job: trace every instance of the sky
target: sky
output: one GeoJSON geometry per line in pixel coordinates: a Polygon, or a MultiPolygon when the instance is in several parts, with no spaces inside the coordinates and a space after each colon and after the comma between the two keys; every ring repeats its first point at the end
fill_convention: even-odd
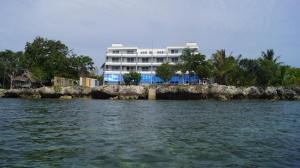
{"type": "Polygon", "coordinates": [[[161,49],[171,45],[182,45],[188,42],[197,42],[201,51],[209,58],[218,49],[225,49],[229,53],[249,58],[258,58],[265,49],[274,49],[276,56],[280,56],[280,61],[290,65],[300,67],[300,0],[0,0],[0,50],[10,49],[15,51],[24,50],[25,42],[31,42],[38,36],[61,41],[77,54],[87,55],[92,57],[97,66],[101,66],[105,58],[106,47],[110,47],[112,43],[121,43],[125,45],[147,48],[156,47],[161,49]]]}

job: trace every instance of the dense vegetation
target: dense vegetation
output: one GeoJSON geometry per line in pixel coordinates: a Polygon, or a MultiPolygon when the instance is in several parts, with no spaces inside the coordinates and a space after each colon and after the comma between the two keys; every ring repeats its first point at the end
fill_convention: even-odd
{"type": "Polygon", "coordinates": [[[7,88],[10,86],[11,80],[15,74],[22,70],[27,70],[31,72],[34,76],[36,78],[44,82],[49,82],[55,76],[65,77],[70,78],[77,79],[81,76],[92,76],[91,72],[95,69],[93,60],[89,56],[79,55],[74,54],[67,46],[60,41],[50,40],[40,37],[36,37],[33,42],[27,42],[25,47],[25,51],[14,52],[9,50],[1,51],[0,54],[0,86],[7,88]]]}
{"type": "Polygon", "coordinates": [[[156,71],[156,75],[161,78],[164,82],[166,82],[170,81],[172,77],[176,70],[176,68],[170,64],[168,63],[163,63],[161,66],[157,67],[156,71]]]}
{"type": "MultiPolygon", "coordinates": [[[[157,74],[166,84],[175,73],[180,74],[187,73],[191,75],[198,75],[200,78],[226,85],[247,86],[253,85],[260,86],[300,86],[300,68],[291,67],[283,64],[275,54],[272,49],[263,52],[259,58],[255,59],[244,58],[241,55],[237,56],[229,55],[223,50],[217,50],[208,60],[204,54],[189,49],[184,49],[179,61],[176,65],[165,63],[158,67],[156,71],[157,74]]],[[[88,56],[74,54],[67,46],[60,41],[46,39],[41,37],[36,37],[33,42],[27,42],[24,51],[14,52],[10,50],[0,51],[0,87],[9,88],[11,84],[11,80],[16,74],[22,70],[27,70],[31,72],[35,78],[42,82],[49,83],[54,76],[66,77],[68,78],[77,79],[81,76],[90,76],[97,77],[93,72],[95,69],[93,60],[88,56]]],[[[123,75],[124,84],[138,84],[141,79],[141,74],[134,72],[123,75]]],[[[104,78],[99,77],[100,80],[104,78]]]]}
{"type": "Polygon", "coordinates": [[[126,74],[125,75],[124,73],[123,78],[125,85],[138,85],[140,83],[141,79],[141,74],[137,72],[131,72],[126,74]]]}
{"type": "Polygon", "coordinates": [[[163,64],[157,68],[157,75],[167,82],[171,79],[170,75],[171,76],[175,74],[175,72],[188,73],[191,75],[197,75],[201,78],[204,79],[221,84],[227,85],[246,86],[254,85],[259,86],[276,86],[280,85],[287,86],[300,86],[300,68],[296,68],[285,65],[281,62],[279,62],[279,57],[276,57],[274,52],[271,48],[265,52],[262,52],[261,56],[257,59],[252,59],[244,58],[240,55],[235,57],[231,55],[226,54],[225,50],[218,50],[214,53],[210,59],[206,59],[206,56],[194,50],[189,49],[185,49],[181,57],[180,62],[175,65],[167,64],[163,64]],[[171,71],[166,71],[166,69],[175,69],[171,71]]]}

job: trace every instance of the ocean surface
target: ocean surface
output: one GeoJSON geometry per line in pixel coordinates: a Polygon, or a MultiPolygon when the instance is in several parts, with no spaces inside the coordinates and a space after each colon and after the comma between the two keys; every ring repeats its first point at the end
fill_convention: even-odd
{"type": "Polygon", "coordinates": [[[146,100],[128,101],[96,100],[85,99],[63,100],[47,99],[37,100],[15,99],[0,99],[0,167],[122,167],[126,168],[135,167],[163,168],[192,167],[300,167],[300,101],[286,101],[240,100],[224,102],[209,100],[185,101],[150,101],[146,100]]]}

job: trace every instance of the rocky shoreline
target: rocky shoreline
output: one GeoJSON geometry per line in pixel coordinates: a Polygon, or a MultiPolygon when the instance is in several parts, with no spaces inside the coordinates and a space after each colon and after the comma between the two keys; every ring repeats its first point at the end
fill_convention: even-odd
{"type": "Polygon", "coordinates": [[[0,97],[13,98],[59,98],[63,99],[80,98],[107,99],[129,100],[130,99],[147,99],[176,100],[205,99],[215,99],[223,101],[235,99],[258,99],[281,100],[300,100],[300,87],[293,87],[289,88],[285,87],[267,87],[265,88],[252,86],[250,87],[239,87],[213,84],[211,85],[168,85],[146,86],[135,86],[113,85],[102,86],[92,89],[80,87],[64,87],[60,88],[50,87],[44,87],[36,89],[22,89],[0,90],[0,97]],[[154,97],[149,98],[149,95],[154,95],[154,97]],[[150,94],[151,89],[154,93],[150,94]]]}
{"type": "Polygon", "coordinates": [[[59,88],[51,87],[41,87],[43,88],[31,89],[16,89],[4,90],[0,91],[0,97],[7,98],[31,98],[35,99],[44,98],[56,98],[69,99],[73,98],[90,97],[91,93],[91,89],[87,88],[77,87],[63,87],[59,88]]]}

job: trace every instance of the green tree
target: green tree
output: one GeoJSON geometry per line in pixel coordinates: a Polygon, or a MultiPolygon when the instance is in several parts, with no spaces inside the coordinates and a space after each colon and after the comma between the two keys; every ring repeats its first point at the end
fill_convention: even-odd
{"type": "Polygon", "coordinates": [[[224,49],[222,50],[217,50],[217,52],[212,55],[212,57],[211,61],[215,68],[214,75],[216,82],[220,84],[224,84],[226,85],[230,84],[230,75],[234,74],[233,73],[233,72],[237,66],[237,62],[235,58],[232,56],[231,55],[229,56],[226,55],[226,51],[224,49]]]}
{"type": "Polygon", "coordinates": [[[85,76],[89,76],[89,72],[94,69],[94,62],[90,57],[86,56],[73,54],[71,50],[64,44],[60,41],[53,40],[49,40],[41,37],[36,37],[33,42],[27,42],[25,49],[25,55],[24,64],[27,69],[33,72],[34,75],[39,76],[43,80],[51,80],[54,76],[58,76],[72,78],[78,79],[77,78],[82,75],[85,76]]]}
{"type": "Polygon", "coordinates": [[[69,63],[67,57],[68,56],[70,52],[67,46],[61,42],[60,41],[50,40],[41,37],[37,37],[32,43],[28,42],[26,43],[25,50],[25,65],[28,70],[33,71],[33,73],[38,72],[38,74],[33,74],[35,75],[43,77],[43,80],[51,80],[55,75],[62,74],[66,72],[68,72],[68,65],[69,63]]]}
{"type": "Polygon", "coordinates": [[[275,57],[274,51],[271,49],[270,49],[266,51],[268,52],[262,52],[261,58],[258,59],[259,62],[259,66],[257,76],[257,84],[263,86],[275,85],[279,85],[281,82],[280,83],[281,72],[280,67],[282,63],[280,62],[278,62],[279,57],[275,57]]]}
{"type": "Polygon", "coordinates": [[[87,56],[80,55],[80,56],[73,55],[69,60],[70,60],[70,71],[73,72],[73,76],[89,76],[91,75],[91,71],[95,70],[93,59],[87,56]]]}
{"type": "Polygon", "coordinates": [[[125,74],[123,76],[123,80],[125,84],[126,85],[130,85],[132,81],[130,73],[125,74]]]}
{"type": "Polygon", "coordinates": [[[288,67],[286,67],[285,77],[284,78],[283,85],[288,86],[300,86],[300,68],[288,67]]]}
{"type": "Polygon", "coordinates": [[[180,61],[178,63],[180,68],[183,73],[187,72],[191,73],[192,72],[196,69],[197,66],[199,61],[201,61],[205,59],[205,55],[203,58],[203,55],[200,54],[196,55],[196,50],[188,48],[187,48],[185,49],[184,49],[181,56],[180,57],[180,61]]]}
{"type": "Polygon", "coordinates": [[[124,83],[127,85],[132,85],[130,84],[137,85],[140,83],[141,78],[141,74],[137,72],[129,72],[131,73],[124,74],[123,77],[124,83]]]}
{"type": "Polygon", "coordinates": [[[205,79],[209,79],[211,78],[213,74],[213,70],[214,68],[212,64],[210,64],[212,63],[208,61],[204,61],[204,62],[200,64],[195,68],[195,73],[199,76],[197,77],[205,79]]]}
{"type": "Polygon", "coordinates": [[[257,75],[259,67],[259,63],[258,60],[254,59],[250,59],[244,58],[239,61],[239,68],[240,72],[239,77],[240,83],[239,85],[243,86],[247,86],[256,85],[257,81],[257,75]]]}
{"type": "Polygon", "coordinates": [[[211,62],[206,60],[206,56],[202,54],[191,49],[185,49],[184,48],[183,53],[180,58],[181,61],[179,63],[180,70],[185,73],[188,72],[189,72],[190,75],[196,75],[200,78],[208,78],[212,77],[214,68],[211,62]]]}
{"type": "Polygon", "coordinates": [[[162,79],[165,83],[171,80],[172,77],[175,73],[175,67],[172,65],[168,63],[165,63],[161,64],[161,65],[157,67],[156,71],[156,75],[162,79]]]}
{"type": "Polygon", "coordinates": [[[0,74],[2,78],[1,80],[2,82],[2,87],[4,87],[8,88],[8,86],[7,86],[9,83],[9,88],[12,88],[12,80],[17,72],[22,69],[23,52],[14,52],[10,50],[7,50],[0,52],[0,74]]]}

